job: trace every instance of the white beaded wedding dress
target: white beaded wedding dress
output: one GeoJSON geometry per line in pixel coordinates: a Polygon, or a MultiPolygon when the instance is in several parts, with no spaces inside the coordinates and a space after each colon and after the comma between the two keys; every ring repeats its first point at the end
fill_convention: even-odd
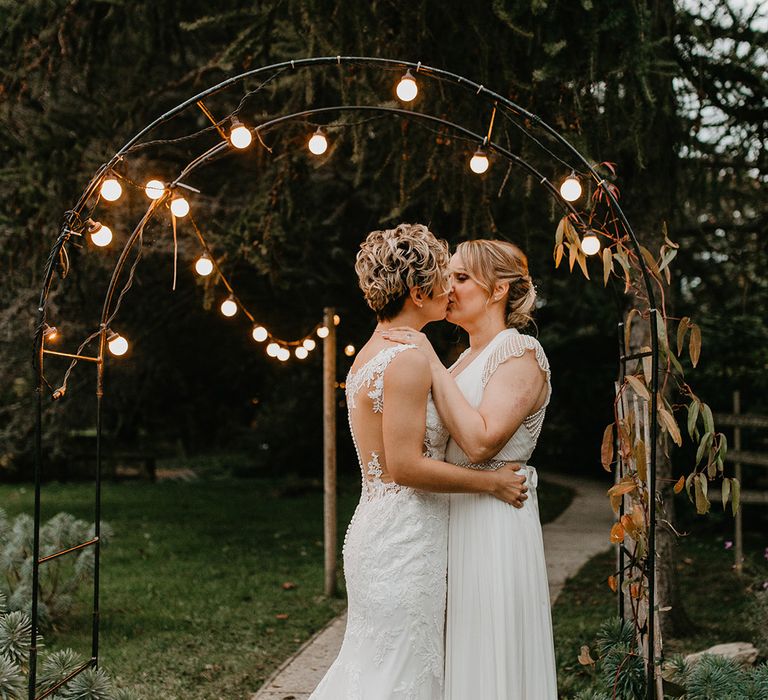
{"type": "MultiPolygon", "coordinates": [[[[537,473],[533,467],[525,466],[529,499],[520,510],[487,495],[451,494],[450,501],[445,700],[557,700],[555,661],[547,577],[536,491],[537,473]]],[[[538,341],[512,328],[498,334],[479,355],[455,377],[457,385],[473,408],[480,405],[485,387],[500,364],[531,349],[546,376],[548,392],[545,404],[527,418],[492,461],[471,465],[466,455],[452,439],[448,444],[445,461],[471,468],[497,469],[507,461],[527,463],[536,445],[551,391],[549,363],[538,341]]]]}
{"type": "MultiPolygon", "coordinates": [[[[348,599],[347,627],[340,653],[309,700],[443,700],[448,510],[448,496],[423,492],[396,484],[388,477],[382,432],[383,394],[386,368],[396,355],[416,346],[397,345],[385,348],[347,377],[346,392],[350,426],[362,474],[362,495],[344,540],[343,558],[348,599]]],[[[442,461],[448,437],[430,397],[427,403],[424,455],[442,461]]]]}

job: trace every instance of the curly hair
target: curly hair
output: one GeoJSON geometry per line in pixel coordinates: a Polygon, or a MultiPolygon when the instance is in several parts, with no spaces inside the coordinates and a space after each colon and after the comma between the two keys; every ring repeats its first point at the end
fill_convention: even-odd
{"type": "Polygon", "coordinates": [[[379,320],[390,320],[400,312],[411,289],[418,288],[430,298],[435,292],[446,293],[449,288],[447,269],[449,258],[448,242],[436,238],[425,225],[401,223],[394,229],[373,231],[365,238],[356,257],[355,270],[366,301],[379,320]]]}
{"type": "Polygon", "coordinates": [[[458,245],[456,251],[460,256],[469,276],[491,296],[496,283],[509,283],[505,312],[505,323],[508,328],[523,328],[533,321],[532,314],[536,300],[536,291],[529,273],[527,256],[517,246],[506,241],[494,240],[474,240],[462,242],[458,245]]]}

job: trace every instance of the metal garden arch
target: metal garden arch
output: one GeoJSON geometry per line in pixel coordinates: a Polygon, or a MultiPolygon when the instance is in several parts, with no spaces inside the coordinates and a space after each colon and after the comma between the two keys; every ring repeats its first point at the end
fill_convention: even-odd
{"type": "MultiPolygon", "coordinates": [[[[165,187],[162,196],[153,200],[127,240],[117,260],[104,299],[99,327],[75,354],[56,352],[45,348],[48,299],[57,265],[72,240],[85,233],[90,213],[98,202],[98,189],[105,177],[114,171],[148,135],[180,114],[198,105],[207,112],[202,102],[205,98],[237,86],[247,79],[268,76],[259,87],[271,83],[287,72],[336,66],[362,66],[391,71],[411,71],[419,79],[435,81],[473,93],[473,98],[488,105],[493,111],[487,136],[438,116],[390,106],[346,104],[313,108],[279,116],[252,127],[252,133],[284,123],[313,116],[353,111],[383,114],[438,125],[466,138],[523,170],[538,180],[583,231],[590,229],[579,210],[562,198],[555,184],[526,160],[492,140],[493,118],[498,110],[517,124],[525,135],[541,145],[534,135],[536,131],[558,144],[573,160],[574,168],[587,175],[613,209],[638,259],[648,303],[651,351],[628,355],[621,344],[619,363],[621,380],[628,362],[651,356],[650,417],[650,462],[648,466],[648,553],[645,572],[649,602],[647,616],[647,699],[656,698],[655,616],[655,562],[657,405],[659,348],[658,315],[651,278],[636,236],[610,186],[591,163],[561,135],[539,117],[504,96],[460,75],[418,63],[375,57],[329,56],[285,61],[245,72],[227,79],[186,100],[156,119],[133,137],[97,170],[78,200],[66,213],[46,264],[38,308],[38,322],[34,338],[34,363],[36,375],[36,399],[34,530],[32,572],[32,625],[28,691],[30,700],[41,699],[55,692],[55,688],[36,694],[39,570],[47,561],[87,547],[94,547],[94,573],[91,659],[59,683],[58,687],[89,666],[98,664],[99,646],[99,557],[100,543],[103,379],[109,324],[127,287],[123,287],[115,305],[115,295],[131,251],[161,204],[167,203],[188,175],[232,147],[226,139],[192,159],[165,187]],[[42,427],[44,394],[48,385],[45,379],[44,362],[46,354],[64,356],[74,362],[89,361],[96,365],[95,535],[89,542],[40,558],[41,483],[43,475],[42,427]],[[94,356],[81,354],[88,341],[97,339],[98,349],[94,356]]],[[[238,113],[235,111],[216,124],[216,128],[238,113]]],[[[623,597],[619,592],[619,609],[623,614],[623,597]]]]}

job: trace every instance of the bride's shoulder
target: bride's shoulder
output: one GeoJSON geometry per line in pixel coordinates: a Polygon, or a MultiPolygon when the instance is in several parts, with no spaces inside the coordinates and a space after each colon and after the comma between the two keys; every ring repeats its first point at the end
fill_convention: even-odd
{"type": "Polygon", "coordinates": [[[385,383],[406,386],[412,384],[419,386],[424,383],[431,386],[431,376],[428,358],[414,346],[400,346],[402,350],[397,351],[388,363],[385,378],[385,383]]]}

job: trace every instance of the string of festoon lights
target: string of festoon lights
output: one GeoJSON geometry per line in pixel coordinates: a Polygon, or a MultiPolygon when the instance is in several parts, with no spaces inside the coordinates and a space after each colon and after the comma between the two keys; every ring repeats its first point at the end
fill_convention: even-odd
{"type": "MultiPolygon", "coordinates": [[[[178,193],[177,186],[195,193],[195,189],[177,181],[170,193],[169,209],[173,218],[174,238],[177,222],[188,219],[203,250],[194,262],[194,270],[200,277],[207,277],[215,272],[228,293],[219,306],[222,315],[231,318],[241,312],[251,324],[251,336],[256,343],[263,344],[267,355],[284,362],[294,357],[300,360],[306,359],[317,346],[316,337],[322,339],[328,336],[329,330],[322,322],[298,340],[284,340],[273,335],[264,323],[260,323],[241,301],[217,262],[216,258],[191,214],[191,205],[186,196],[178,193]]],[[[116,170],[105,173],[99,189],[99,197],[107,203],[117,202],[124,194],[123,181],[140,188],[151,201],[165,197],[170,186],[157,179],[150,179],[142,187],[121,176],[116,170]]],[[[197,105],[211,121],[221,136],[236,150],[247,150],[253,143],[255,134],[260,137],[257,128],[247,127],[236,114],[221,121],[216,121],[203,103],[197,105]],[[228,122],[228,134],[221,127],[228,122]]],[[[491,138],[496,110],[494,106],[487,134],[470,157],[468,164],[471,172],[481,176],[491,168],[488,146],[491,138]]],[[[86,233],[93,245],[100,247],[109,246],[114,237],[112,229],[102,222],[88,219],[86,223],[86,233]]],[[[570,174],[563,179],[559,188],[560,196],[567,202],[575,202],[583,196],[581,180],[582,174],[573,169],[570,174]]],[[[400,102],[409,103],[415,100],[419,93],[418,83],[409,68],[396,84],[395,93],[400,102]]],[[[313,156],[322,156],[329,149],[329,138],[322,126],[307,136],[306,147],[313,156]]],[[[110,352],[117,357],[123,355],[130,349],[127,339],[109,327],[107,334],[107,344],[110,352]]],[[[581,239],[581,248],[586,255],[596,255],[601,249],[600,241],[594,231],[588,230],[581,239]]],[[[45,327],[46,338],[52,341],[58,332],[54,327],[45,327]]],[[[350,344],[344,348],[345,355],[352,357],[357,350],[350,344]]],[[[337,315],[334,320],[337,326],[340,320],[337,315]]]]}

